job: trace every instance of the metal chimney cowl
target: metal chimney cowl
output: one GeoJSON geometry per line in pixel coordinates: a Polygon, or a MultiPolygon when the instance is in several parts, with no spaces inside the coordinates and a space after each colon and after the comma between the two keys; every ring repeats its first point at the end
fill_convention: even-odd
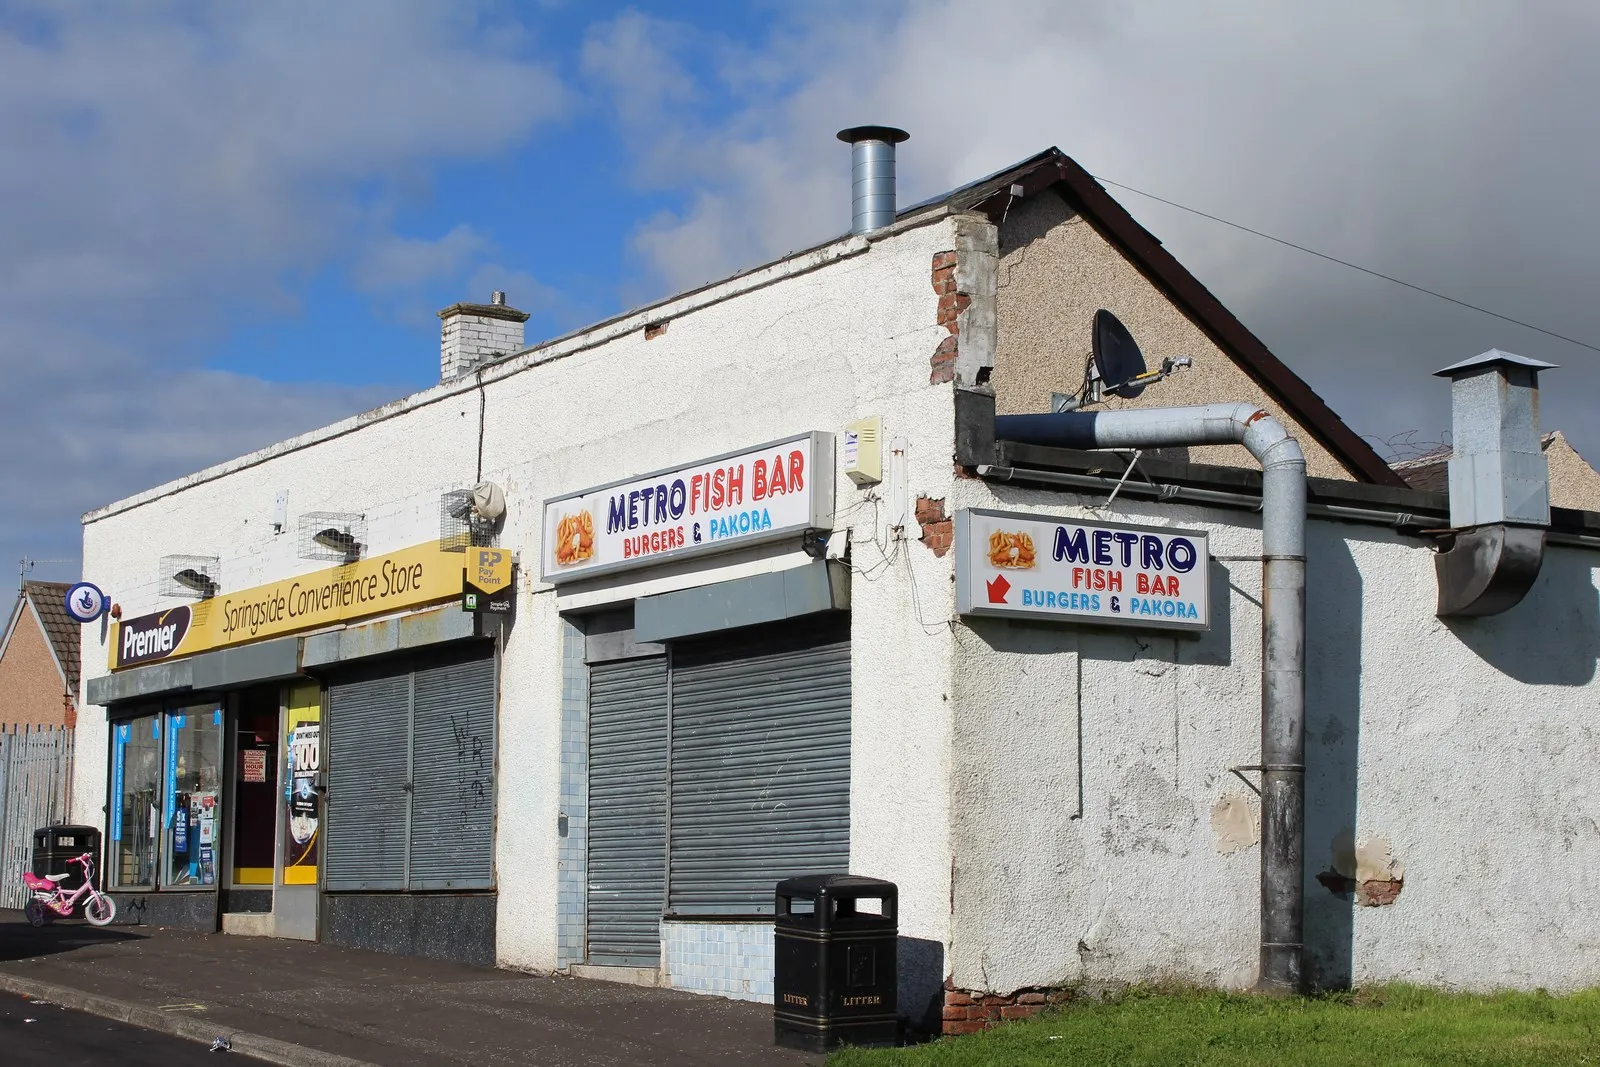
{"type": "Polygon", "coordinates": [[[1556,365],[1493,349],[1435,373],[1452,381],[1452,456],[1448,463],[1451,524],[1454,530],[1435,559],[1439,591],[1438,616],[1481,616],[1501,613],[1522,600],[1540,572],[1549,519],[1548,464],[1540,445],[1537,373],[1556,365]]]}
{"type": "Polygon", "coordinates": [[[852,145],[852,233],[859,234],[871,232],[892,224],[896,214],[896,177],[895,146],[909,138],[907,131],[892,127],[871,125],[842,129],[837,135],[838,139],[852,145]]]}

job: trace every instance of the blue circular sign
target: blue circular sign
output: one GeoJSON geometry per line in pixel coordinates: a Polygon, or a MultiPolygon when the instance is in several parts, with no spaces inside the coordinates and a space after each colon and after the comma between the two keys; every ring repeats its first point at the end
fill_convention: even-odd
{"type": "Polygon", "coordinates": [[[89,623],[99,618],[107,609],[106,597],[96,585],[86,582],[79,582],[68,589],[65,598],[65,606],[68,613],[73,619],[81,623],[89,623]]]}

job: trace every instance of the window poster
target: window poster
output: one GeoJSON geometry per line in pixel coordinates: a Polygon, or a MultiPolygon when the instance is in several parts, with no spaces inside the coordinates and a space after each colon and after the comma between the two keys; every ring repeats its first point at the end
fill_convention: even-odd
{"type": "Polygon", "coordinates": [[[283,883],[287,885],[316,885],[318,878],[317,868],[320,834],[321,796],[319,785],[321,746],[321,692],[317,686],[291,689],[286,740],[285,808],[285,841],[283,883]]]}

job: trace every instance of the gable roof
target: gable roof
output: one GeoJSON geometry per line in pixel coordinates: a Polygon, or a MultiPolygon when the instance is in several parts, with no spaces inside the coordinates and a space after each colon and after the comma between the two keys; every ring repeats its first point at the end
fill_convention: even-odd
{"type": "Polygon", "coordinates": [[[951,210],[982,212],[998,223],[1014,200],[1012,188],[1019,185],[1024,198],[1053,188],[1082,219],[1110,243],[1292,417],[1355,476],[1370,483],[1404,488],[1408,484],[1297,375],[1284,364],[1146,230],[1079,164],[1054,147],[1007,169],[900,212],[906,216],[939,204],[951,210]]]}
{"type": "Polygon", "coordinates": [[[4,653],[17,626],[25,613],[31,614],[45,637],[68,692],[76,704],[79,689],[81,624],[72,619],[66,610],[65,595],[69,587],[66,583],[26,581],[0,644],[0,656],[4,653]]]}

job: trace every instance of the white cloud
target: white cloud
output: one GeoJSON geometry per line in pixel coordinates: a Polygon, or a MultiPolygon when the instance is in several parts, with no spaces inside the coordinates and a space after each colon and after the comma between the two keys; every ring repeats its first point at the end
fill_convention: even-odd
{"type": "Polygon", "coordinates": [[[293,301],[281,279],[349,261],[358,284],[375,292],[481,266],[488,242],[464,226],[431,240],[395,236],[388,227],[398,202],[426,187],[431,167],[500,153],[568,110],[569,94],[550,66],[530,53],[528,34],[489,3],[444,5],[402,0],[301,1],[260,5],[14,4],[0,12],[0,199],[7,207],[0,239],[0,432],[9,456],[29,458],[8,466],[0,515],[0,555],[76,553],[78,512],[348,413],[397,392],[276,384],[201,370],[201,356],[238,317],[280,310],[293,301]]]}
{"type": "MultiPolygon", "coordinates": [[[[871,121],[905,126],[913,138],[900,148],[901,203],[937,194],[1055,144],[1098,173],[1572,335],[1600,339],[1600,310],[1586,293],[1600,270],[1600,217],[1588,209],[1600,154],[1589,102],[1600,95],[1600,7],[1572,2],[1464,6],[1453,2],[1316,4],[1257,0],[1212,4],[926,0],[911,5],[813,5],[753,54],[716,55],[703,41],[662,33],[632,43],[634,59],[610,69],[622,100],[641,91],[631,72],[691,68],[686,48],[718,62],[717,79],[744,92],[745,105],[729,118],[677,113],[696,98],[683,90],[653,123],[622,122],[646,180],[675,174],[686,206],[641,225],[634,249],[658,291],[685,287],[830,237],[848,226],[848,151],[831,136],[840,127],[871,121]],[[653,41],[668,54],[651,61],[636,54],[653,41]]],[[[1600,391],[1600,355],[1458,309],[1114,190],[1154,233],[1359,430],[1388,434],[1415,427],[1434,437],[1448,424],[1446,391],[1426,372],[1495,344],[1563,364],[1547,381],[1544,422],[1565,427],[1590,454],[1600,454],[1600,431],[1584,400],[1600,391]]]]}
{"type": "Polygon", "coordinates": [[[436,239],[406,237],[396,234],[385,234],[370,242],[360,253],[351,269],[351,278],[357,288],[369,292],[412,287],[440,278],[458,274],[469,260],[490,247],[489,241],[469,226],[462,223],[436,239]]]}

